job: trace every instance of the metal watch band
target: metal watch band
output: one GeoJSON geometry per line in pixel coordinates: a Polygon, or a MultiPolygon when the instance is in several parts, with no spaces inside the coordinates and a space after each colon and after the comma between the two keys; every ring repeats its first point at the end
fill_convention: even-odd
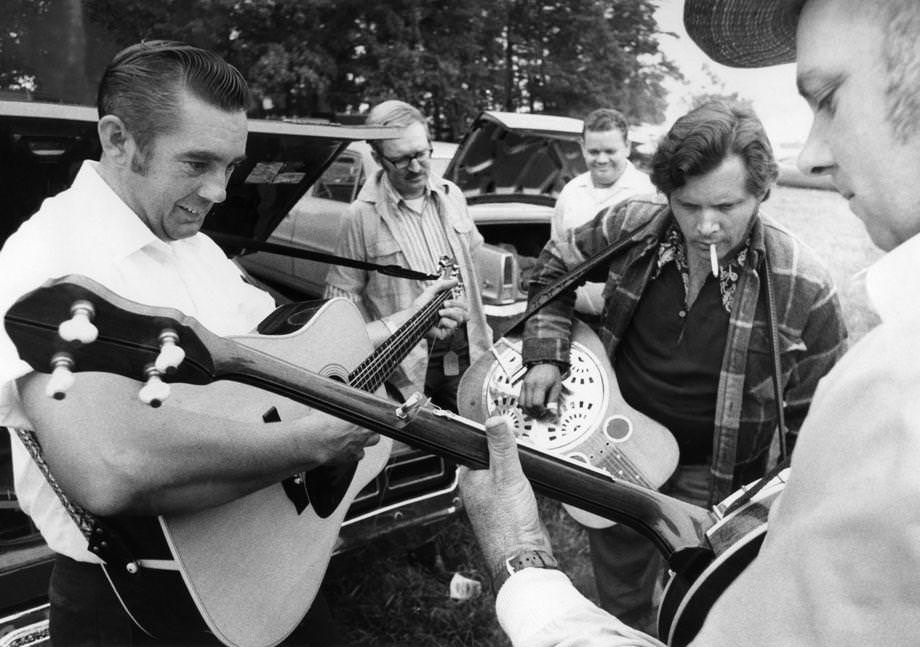
{"type": "Polygon", "coordinates": [[[493,581],[493,588],[496,593],[510,576],[519,571],[528,568],[558,569],[558,561],[549,553],[542,550],[526,550],[506,560],[504,564],[504,568],[501,572],[497,573],[493,581]]]}

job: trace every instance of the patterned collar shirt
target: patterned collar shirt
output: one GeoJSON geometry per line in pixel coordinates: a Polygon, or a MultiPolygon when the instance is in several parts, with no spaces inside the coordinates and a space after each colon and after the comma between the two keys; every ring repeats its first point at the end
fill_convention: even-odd
{"type": "MultiPolygon", "coordinates": [[[[790,448],[810,404],[817,383],[845,351],[846,332],[835,289],[825,269],[814,253],[787,231],[760,214],[756,218],[745,253],[729,265],[738,280],[726,277],[722,295],[731,311],[717,390],[710,482],[710,502],[719,502],[737,488],[736,474],[748,473],[756,464],[764,464],[777,426],[777,410],[773,393],[770,327],[761,295],[762,258],[769,249],[775,295],[781,360],[784,410],[790,448]]],[[[675,220],[664,198],[630,200],[571,231],[563,242],[549,241],[537,262],[530,284],[530,299],[570,270],[615,243],[626,241],[624,248],[607,263],[593,269],[584,279],[605,282],[605,305],[597,332],[612,359],[646,288],[660,267],[659,260],[675,243],[662,244],[675,220]]],[[[552,301],[527,321],[523,342],[523,360],[527,365],[547,361],[567,364],[574,298],[570,290],[552,301]]]]}

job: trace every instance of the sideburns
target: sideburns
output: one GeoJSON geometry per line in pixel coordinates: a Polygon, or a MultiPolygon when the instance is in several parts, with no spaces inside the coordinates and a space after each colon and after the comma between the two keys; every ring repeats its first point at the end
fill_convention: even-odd
{"type": "Polygon", "coordinates": [[[131,171],[139,175],[144,176],[147,174],[149,163],[149,157],[150,159],[149,151],[137,150],[132,157],[130,164],[131,171]]]}

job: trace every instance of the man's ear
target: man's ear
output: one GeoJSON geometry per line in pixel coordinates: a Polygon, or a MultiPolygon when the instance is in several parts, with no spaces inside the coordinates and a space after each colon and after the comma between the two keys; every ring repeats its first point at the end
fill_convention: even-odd
{"type": "Polygon", "coordinates": [[[104,156],[119,164],[129,164],[133,158],[136,145],[134,138],[128,131],[123,121],[115,115],[109,114],[102,117],[96,125],[104,156]]]}

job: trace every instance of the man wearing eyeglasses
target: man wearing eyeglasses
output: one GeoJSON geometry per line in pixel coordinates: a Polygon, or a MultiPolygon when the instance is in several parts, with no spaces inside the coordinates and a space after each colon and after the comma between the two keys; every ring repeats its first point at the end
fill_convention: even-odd
{"type": "MultiPolygon", "coordinates": [[[[402,363],[400,372],[393,381],[403,395],[422,390],[439,406],[456,411],[456,394],[460,376],[477,357],[491,346],[491,335],[485,319],[473,257],[483,241],[469,214],[464,196],[456,185],[430,173],[431,144],[426,118],[416,108],[402,101],[387,100],[370,109],[366,124],[402,127],[399,138],[371,142],[373,158],[382,168],[369,178],[345,216],[337,250],[338,256],[385,265],[393,264],[428,273],[436,273],[440,257],[448,256],[458,264],[465,298],[446,300],[440,325],[432,329],[402,363]]],[[[426,282],[405,279],[343,266],[332,266],[326,278],[326,297],[343,296],[355,302],[364,314],[369,335],[375,344],[382,342],[423,306],[426,282]]]]}

